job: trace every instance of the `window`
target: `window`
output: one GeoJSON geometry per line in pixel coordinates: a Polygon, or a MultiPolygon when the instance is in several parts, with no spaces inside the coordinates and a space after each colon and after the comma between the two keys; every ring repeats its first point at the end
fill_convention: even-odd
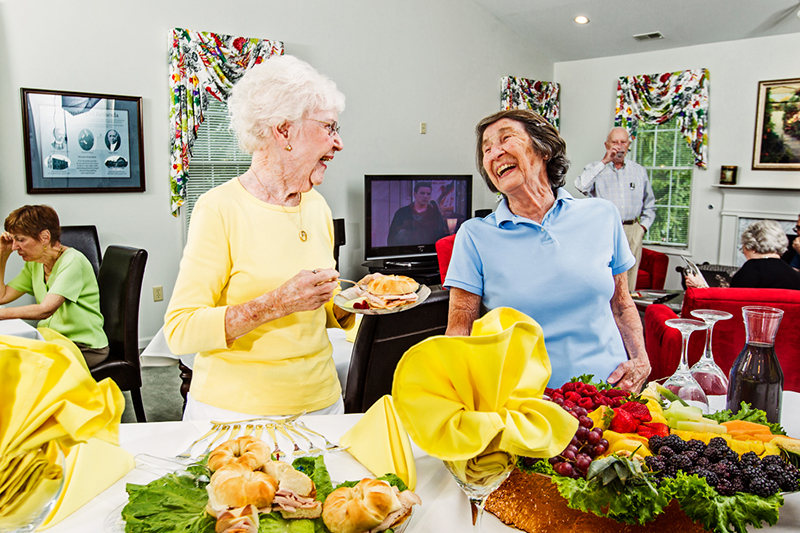
{"type": "Polygon", "coordinates": [[[656,201],[656,218],[645,236],[644,243],[672,246],[688,246],[692,173],[694,166],[694,157],[690,148],[681,134],[674,117],[668,122],[658,125],[640,124],[634,146],[634,160],[646,168],[653,189],[656,201]]]}
{"type": "Polygon", "coordinates": [[[194,205],[200,195],[214,187],[244,173],[249,168],[251,156],[240,149],[236,135],[229,128],[229,118],[226,104],[212,97],[204,114],[205,118],[198,130],[198,136],[193,146],[189,169],[186,199],[184,206],[186,210],[186,227],[188,227],[194,205]]]}

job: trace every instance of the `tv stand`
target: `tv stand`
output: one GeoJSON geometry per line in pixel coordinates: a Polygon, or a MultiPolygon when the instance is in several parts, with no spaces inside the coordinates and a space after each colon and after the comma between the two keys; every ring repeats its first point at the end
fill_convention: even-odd
{"type": "Polygon", "coordinates": [[[387,259],[383,260],[372,260],[364,262],[362,265],[368,267],[370,273],[377,272],[388,275],[392,274],[409,276],[418,282],[429,286],[434,285],[439,285],[441,281],[439,270],[438,260],[398,259],[387,259]]]}

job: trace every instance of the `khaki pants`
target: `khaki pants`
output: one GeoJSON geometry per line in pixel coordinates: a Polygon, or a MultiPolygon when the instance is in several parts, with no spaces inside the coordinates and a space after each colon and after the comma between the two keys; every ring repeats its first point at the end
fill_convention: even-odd
{"type": "Polygon", "coordinates": [[[634,292],[636,284],[639,266],[641,261],[642,243],[645,231],[643,227],[638,222],[633,224],[623,225],[630,249],[636,260],[634,265],[628,272],[628,283],[630,292],[634,292]]]}

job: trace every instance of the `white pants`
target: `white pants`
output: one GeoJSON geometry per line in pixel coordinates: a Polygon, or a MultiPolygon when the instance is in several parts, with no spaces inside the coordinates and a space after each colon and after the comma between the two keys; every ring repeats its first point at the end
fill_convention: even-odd
{"type": "MultiPolygon", "coordinates": [[[[215,407],[196,400],[188,392],[186,406],[183,416],[183,421],[194,420],[199,420],[203,421],[212,420],[225,421],[260,417],[260,414],[242,413],[215,407]]],[[[337,402],[326,408],[308,413],[306,415],[323,415],[344,414],[344,406],[342,398],[339,398],[337,402]]],[[[285,413],[285,415],[292,415],[298,413],[285,413]]],[[[284,416],[282,415],[269,415],[272,416],[284,416]]]]}
{"type": "Polygon", "coordinates": [[[629,292],[634,292],[638,274],[638,270],[641,262],[642,248],[642,243],[644,235],[644,228],[638,223],[628,224],[623,226],[631,251],[634,256],[636,261],[633,267],[627,271],[628,275],[629,292]]]}

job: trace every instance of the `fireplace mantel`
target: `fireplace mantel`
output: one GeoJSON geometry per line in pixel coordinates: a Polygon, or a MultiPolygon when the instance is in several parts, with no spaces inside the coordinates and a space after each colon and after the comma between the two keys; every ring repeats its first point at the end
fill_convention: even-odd
{"type": "Polygon", "coordinates": [[[721,212],[721,221],[718,264],[735,265],[739,246],[740,219],[771,219],[779,221],[785,221],[796,222],[800,208],[800,189],[785,187],[760,187],[715,185],[723,195],[723,204],[721,212]]]}

